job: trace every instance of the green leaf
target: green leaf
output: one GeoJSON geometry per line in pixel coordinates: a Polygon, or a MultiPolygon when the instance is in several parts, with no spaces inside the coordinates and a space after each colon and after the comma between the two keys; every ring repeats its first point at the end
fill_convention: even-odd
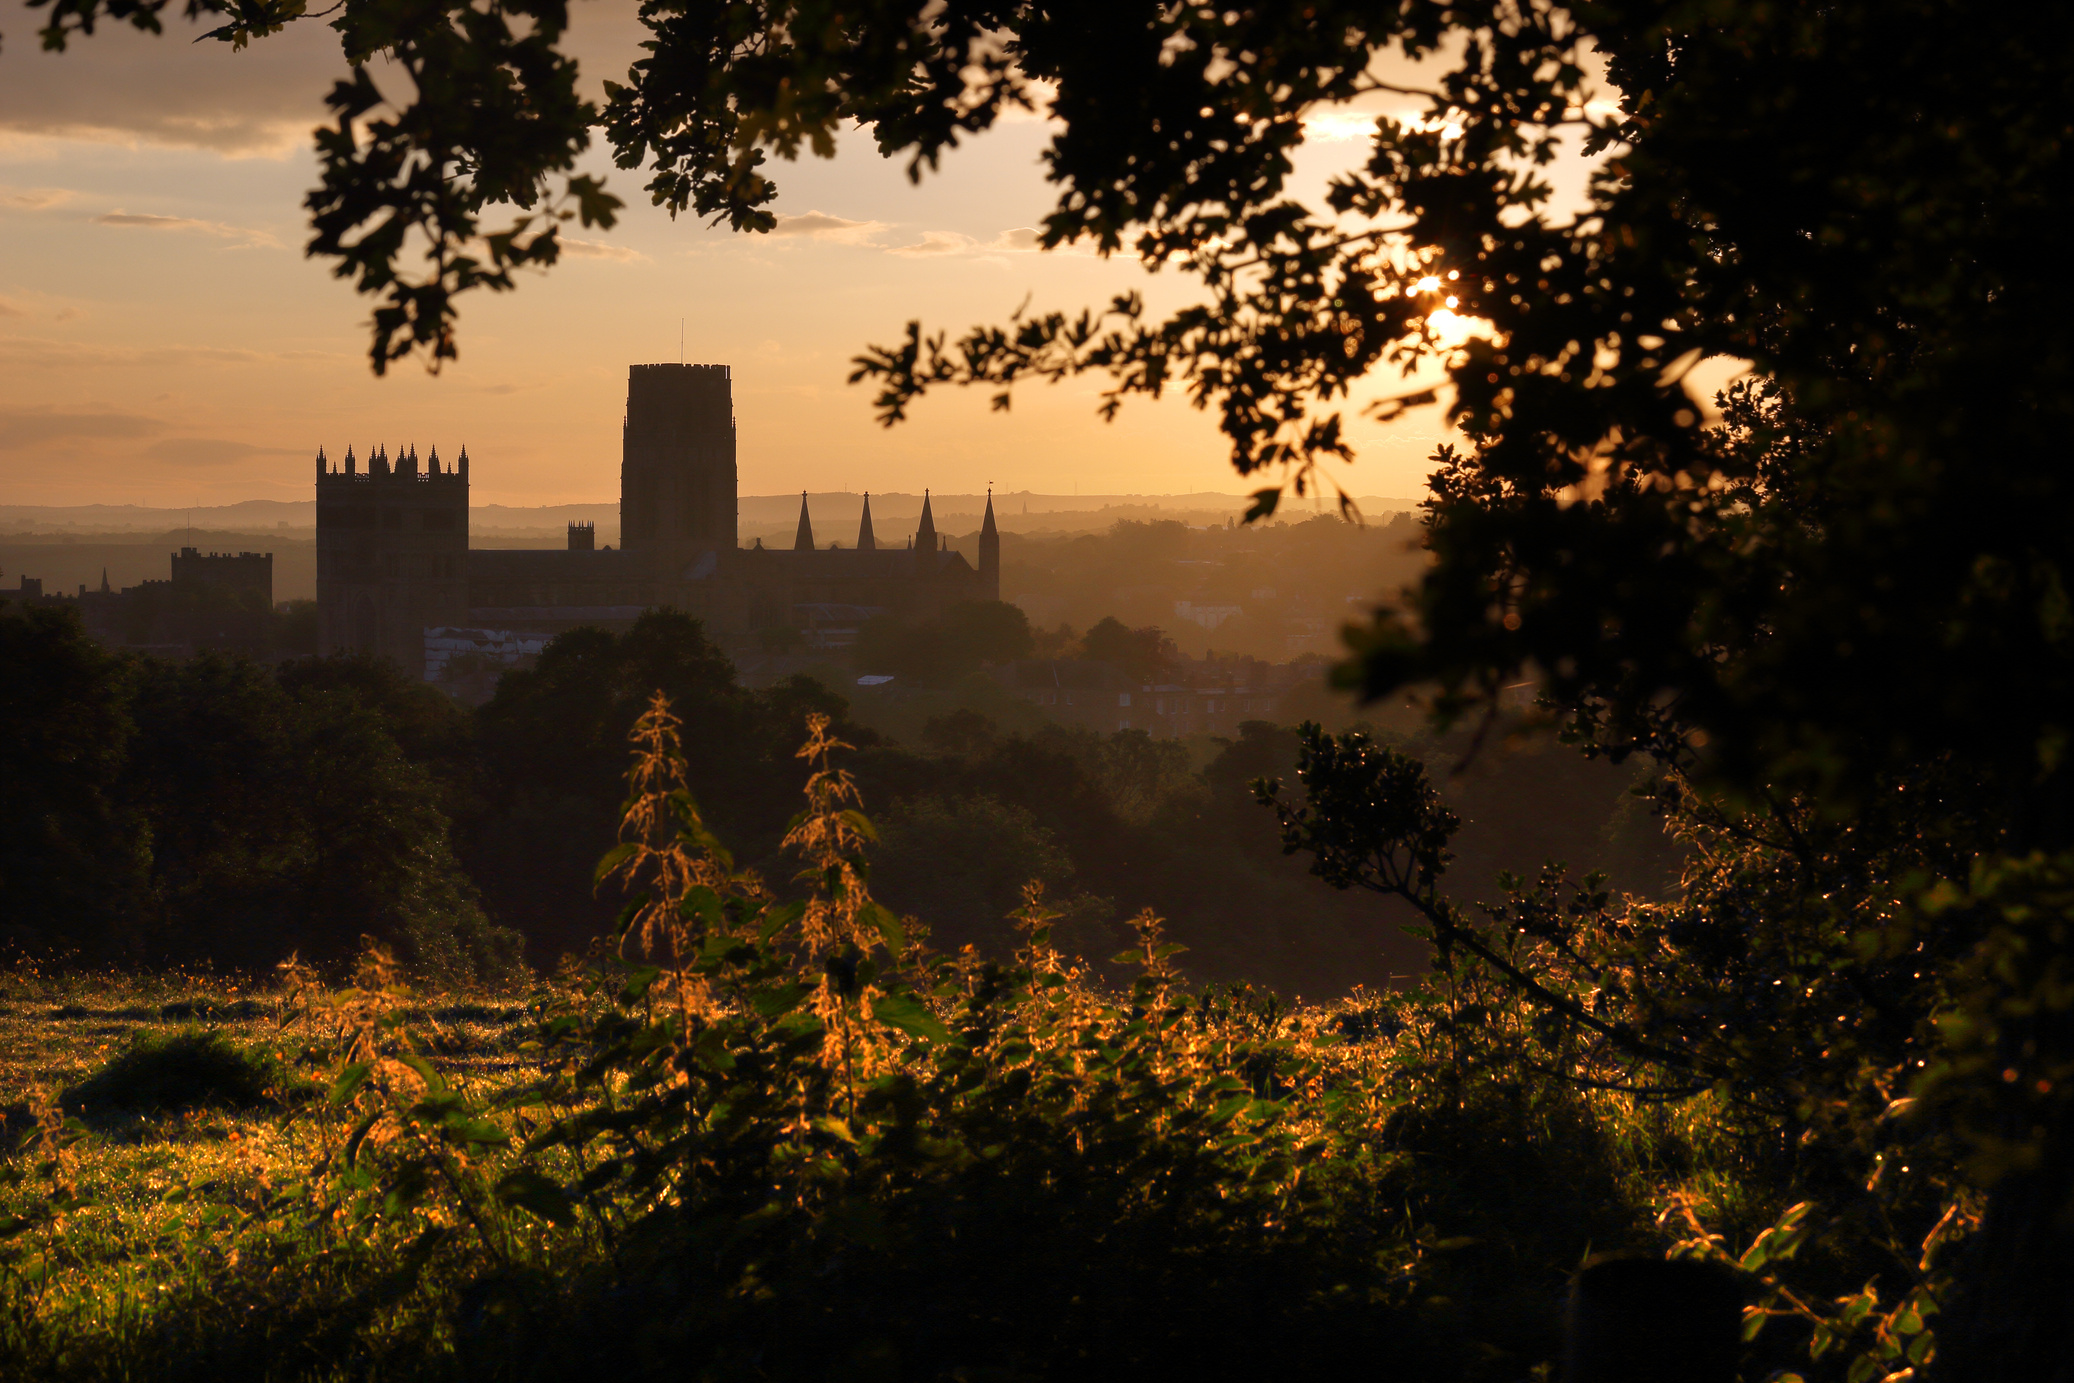
{"type": "Polygon", "coordinates": [[[621,990],[621,1002],[630,1004],[639,1002],[660,976],[662,972],[659,966],[644,966],[633,969],[621,990]]]}
{"type": "Polygon", "coordinates": [[[343,1160],[348,1169],[356,1166],[358,1153],[377,1121],[381,1118],[383,1111],[376,1110],[365,1117],[352,1131],[343,1148],[343,1160]]]}
{"type": "Polygon", "coordinates": [[[774,905],[766,909],[763,922],[759,930],[760,941],[768,942],[779,932],[805,915],[806,905],[802,900],[790,903],[774,905]]]}
{"type": "Polygon", "coordinates": [[[344,1105],[364,1085],[374,1067],[372,1061],[359,1061],[344,1067],[335,1079],[329,1095],[330,1102],[335,1105],[344,1105]]]}
{"type": "Polygon", "coordinates": [[[452,1141],[482,1145],[498,1145],[510,1142],[508,1132],[492,1122],[457,1113],[446,1117],[442,1126],[444,1132],[452,1141]]]}
{"type": "Polygon", "coordinates": [[[505,1174],[496,1184],[494,1194],[501,1203],[518,1207],[553,1225],[566,1225],[574,1221],[575,1215],[573,1204],[558,1183],[536,1170],[529,1168],[517,1168],[505,1174]]]}
{"type": "Polygon", "coordinates": [[[689,921],[695,921],[710,929],[717,929],[724,924],[724,913],[722,901],[713,889],[705,885],[694,885],[680,902],[678,910],[681,917],[689,921]]]}
{"type": "Polygon", "coordinates": [[[872,999],[872,1010],[874,1018],[912,1036],[947,1043],[952,1035],[942,1022],[914,995],[903,992],[880,994],[872,999]]]}
{"type": "Polygon", "coordinates": [[[428,1094],[435,1097],[443,1095],[447,1092],[447,1083],[425,1059],[415,1053],[405,1052],[398,1054],[396,1059],[417,1074],[424,1083],[428,1094]]]}
{"type": "Polygon", "coordinates": [[[695,1059],[708,1068],[720,1072],[732,1071],[736,1065],[735,1058],[728,1049],[725,1033],[719,1027],[708,1027],[699,1036],[692,1049],[695,1059]]]}
{"type": "Polygon", "coordinates": [[[901,959],[905,941],[904,928],[898,916],[880,904],[874,902],[867,905],[862,914],[862,920],[877,931],[884,941],[895,962],[901,959]]]}
{"type": "Polygon", "coordinates": [[[865,840],[875,842],[879,839],[875,826],[863,812],[855,809],[845,809],[839,814],[841,820],[847,824],[865,840]]]}
{"type": "Polygon", "coordinates": [[[794,983],[760,991],[751,998],[751,1006],[765,1018],[776,1018],[796,1009],[804,997],[812,991],[812,987],[805,984],[794,983]]]}
{"type": "Polygon", "coordinates": [[[634,856],[639,847],[635,842],[624,842],[608,851],[600,860],[594,871],[593,882],[595,886],[603,883],[608,876],[628,859],[634,856]]]}

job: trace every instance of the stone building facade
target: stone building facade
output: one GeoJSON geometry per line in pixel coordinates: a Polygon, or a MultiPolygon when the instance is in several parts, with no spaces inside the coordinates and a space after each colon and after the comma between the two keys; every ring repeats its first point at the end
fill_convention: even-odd
{"type": "Polygon", "coordinates": [[[777,641],[839,647],[863,620],[883,614],[920,619],[960,601],[999,599],[999,539],[989,501],[976,567],[945,547],[925,502],[920,530],[909,547],[881,549],[873,536],[867,497],[855,546],[816,546],[803,495],[799,534],[790,550],[738,547],[736,445],[729,367],[722,365],[638,365],[630,367],[622,452],[621,546],[599,548],[589,525],[571,525],[567,549],[470,550],[468,543],[468,457],[443,470],[434,451],[421,469],[415,450],[371,453],[364,473],[349,450],[342,467],[319,453],[317,464],[318,594],[322,651],[373,651],[418,671],[433,629],[551,634],[586,625],[624,628],[647,609],[668,606],[690,613],[725,647],[753,648],[777,641]]]}
{"type": "Polygon", "coordinates": [[[422,665],[424,629],[465,623],[468,604],[468,459],[465,448],[452,466],[442,468],[435,446],[422,467],[414,447],[391,458],[382,448],[369,452],[364,470],[349,446],[342,463],[330,463],[321,448],[317,457],[317,582],[320,651],[358,650],[389,656],[406,668],[422,665]]]}
{"type": "Polygon", "coordinates": [[[170,555],[170,579],[149,579],[117,591],[110,586],[105,568],[98,589],[81,584],[75,593],[45,592],[43,581],[23,575],[16,590],[0,592],[0,600],[27,605],[56,606],[76,610],[85,632],[104,645],[159,657],[183,658],[205,649],[264,659],[275,653],[277,631],[272,594],[272,553],[204,553],[189,545],[170,555]]]}

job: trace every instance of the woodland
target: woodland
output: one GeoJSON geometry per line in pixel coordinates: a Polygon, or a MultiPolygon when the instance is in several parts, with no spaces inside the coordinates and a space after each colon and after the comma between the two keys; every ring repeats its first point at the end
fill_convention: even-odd
{"type": "MultiPolygon", "coordinates": [[[[511,1065],[464,1079],[437,1008],[399,994],[398,957],[370,949],[345,989],[300,977],[252,1002],[286,1035],[225,1058],[222,1030],[154,1037],[29,1108],[34,1150],[12,1161],[7,1349],[50,1375],[237,1367],[311,1376],[696,1371],[705,1376],[1049,1377],[1083,1372],[1527,1378],[1559,1368],[1561,1296],[1611,1250],[1633,1266],[1707,1265],[1741,1309],[1741,1344],[1687,1340],[1691,1377],[1997,1380],[2074,1378],[2063,1318],[2074,1291],[2074,608],[2068,597],[2069,209],[2074,17],[1919,0],[1896,3],[1314,3],[1230,8],[911,1],[643,5],[652,46],[596,108],[579,97],[559,0],[348,0],[325,16],[356,66],[320,135],[309,248],[371,299],[371,365],[454,357],[467,302],[557,260],[561,226],[609,227],[623,204],[577,161],[596,133],[658,207],[763,233],[786,165],[858,127],[923,179],[944,151],[1016,111],[1051,121],[1044,248],[1078,246],[1184,279],[1195,300],[1161,316],[1134,293],[861,347],[853,373],[890,427],[942,390],[1096,378],[1105,413],[1176,390],[1215,416],[1264,517],[1353,457],[1359,422],[1437,405],[1460,438],[1434,455],[1414,582],[1351,640],[1341,683],[1367,699],[1415,695],[1467,762],[1520,733],[1630,771],[1674,843],[1675,884],[1658,892],[1556,867],[1468,879],[1452,854],[1466,827],[1417,747],[1352,730],[1296,730],[1292,769],[1253,790],[1316,884],[1408,914],[1427,955],[1417,984],[1312,1004],[1186,976],[1161,922],[1139,913],[1128,948],[1085,968],[1059,946],[1082,920],[1033,892],[1006,957],[930,949],[871,890],[881,833],[834,716],[793,687],[788,825],[789,886],[769,882],[746,807],[696,791],[691,701],[631,688],[635,759],[604,878],[636,883],[617,950],[507,1010],[511,1065]],[[276,1073],[276,1114],[142,1116],[138,1143],[95,1142],[94,1110],[145,1103],[143,1073],[202,1059],[276,1073]],[[1321,196],[1290,185],[1307,113],[1377,113],[1321,196]],[[165,1180],[204,1143],[258,1144],[263,1123],[295,1153],[165,1180]],[[1707,360],[1743,371],[1712,398],[1689,387],[1707,360]],[[1554,164],[1586,160],[1584,192],[1557,196],[1554,164]]],[[[306,17],[300,0],[187,1],[212,38],[245,45],[306,17]]],[[[44,0],[46,45],[84,41],[98,22],[160,27],[159,0],[44,0]]],[[[103,1013],[217,1014],[218,998],[172,997],[103,1013]]]]}

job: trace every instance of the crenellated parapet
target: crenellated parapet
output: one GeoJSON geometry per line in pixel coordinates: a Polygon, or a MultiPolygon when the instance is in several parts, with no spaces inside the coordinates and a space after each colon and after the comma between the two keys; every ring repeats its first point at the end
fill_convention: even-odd
{"type": "Polygon", "coordinates": [[[316,475],[319,486],[345,484],[412,483],[466,487],[469,461],[465,445],[454,463],[442,465],[434,445],[422,465],[414,444],[399,449],[393,461],[385,446],[379,445],[369,451],[365,471],[350,444],[341,463],[331,461],[322,447],[316,455],[316,475]]]}
{"type": "Polygon", "coordinates": [[[424,627],[465,623],[469,518],[468,458],[465,446],[453,463],[442,462],[434,445],[422,458],[413,443],[391,451],[378,443],[361,458],[350,445],[341,461],[333,463],[321,448],[317,456],[317,571],[320,647],[324,652],[364,651],[391,657],[408,670],[422,671],[424,627]]]}

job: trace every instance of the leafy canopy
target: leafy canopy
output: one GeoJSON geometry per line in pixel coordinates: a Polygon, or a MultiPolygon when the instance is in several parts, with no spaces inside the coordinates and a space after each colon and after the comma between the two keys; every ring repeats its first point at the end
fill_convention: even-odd
{"type": "MultiPolygon", "coordinates": [[[[1112,380],[1104,407],[1176,387],[1219,413],[1239,472],[1291,467],[1300,491],[1320,458],[1352,456],[1349,390],[1380,372],[1444,366],[1446,407],[1469,445],[1442,454],[1429,526],[1434,565],[1404,617],[1380,623],[1364,644],[1367,691],[1433,678],[1459,714],[1531,668],[1568,704],[1598,706],[1609,743],[1645,736],[1664,705],[1709,734],[1717,769],[1742,783],[1783,773],[1834,786],[1861,783],[1890,760],[1959,750],[2008,780],[2042,830],[2065,791],[2071,606],[2061,556],[2069,496],[2054,455],[2067,431],[2069,290],[2061,268],[2074,22],[1998,25],[1949,0],[1824,5],[1328,1],[1239,7],[894,0],[642,5],[649,49],[597,109],[579,98],[559,0],[345,0],[330,16],[355,75],[332,91],[309,247],[373,297],[376,368],[417,349],[451,359],[459,296],[555,261],[562,222],[611,224],[618,201],[574,167],[596,127],[658,205],[756,233],[774,226],[771,156],[828,155],[853,123],[917,176],[1010,110],[1043,108],[1057,123],[1044,161],[1059,198],[1041,228],[1046,248],[1079,241],[1196,279],[1200,300],[1159,321],[1131,294],[1098,311],[1039,313],[949,338],[920,328],[858,359],[888,422],[945,382],[996,388],[1094,370],[1112,380]],[[1310,202],[1289,181],[1306,114],[1347,101],[1410,97],[1423,116],[1378,118],[1373,141],[1310,202]],[[1719,355],[1753,363],[1718,429],[1681,381],[1694,362],[1719,355]],[[1556,206],[1547,169],[1568,140],[1600,159],[1582,208],[1556,206]],[[1470,333],[1451,346],[1435,330],[1444,305],[1470,333]],[[521,214],[493,232],[487,209],[507,203],[521,214]]],[[[182,12],[239,46],[307,18],[301,0],[183,0],[182,12]]],[[[49,48],[109,21],[157,31],[169,0],[39,0],[49,48]]],[[[1431,391],[1380,404],[1385,418],[1431,391]]]]}

